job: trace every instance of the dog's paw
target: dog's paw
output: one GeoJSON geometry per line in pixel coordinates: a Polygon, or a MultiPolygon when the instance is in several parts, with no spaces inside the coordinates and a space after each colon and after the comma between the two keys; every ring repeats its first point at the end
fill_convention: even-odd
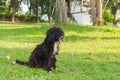
{"type": "Polygon", "coordinates": [[[16,60],[15,59],[12,63],[12,64],[16,64],[16,60]]]}

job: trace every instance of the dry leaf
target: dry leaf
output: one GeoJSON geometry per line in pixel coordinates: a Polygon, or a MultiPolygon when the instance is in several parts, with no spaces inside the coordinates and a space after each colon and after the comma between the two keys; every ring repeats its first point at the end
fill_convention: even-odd
{"type": "Polygon", "coordinates": [[[7,55],[4,57],[8,60],[11,58],[9,57],[11,56],[7,55]]]}

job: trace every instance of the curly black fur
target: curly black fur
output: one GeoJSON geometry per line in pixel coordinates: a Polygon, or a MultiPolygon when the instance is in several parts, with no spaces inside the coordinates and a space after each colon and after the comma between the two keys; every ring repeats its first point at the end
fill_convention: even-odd
{"type": "Polygon", "coordinates": [[[59,43],[60,43],[64,36],[64,33],[62,29],[58,27],[53,27],[49,29],[46,33],[46,37],[44,41],[42,41],[44,42],[40,44],[36,46],[36,47],[32,52],[29,58],[29,61],[27,62],[22,61],[18,60],[16,60],[16,63],[23,65],[26,65],[32,67],[36,67],[43,68],[48,71],[51,71],[53,67],[54,70],[56,67],[56,59],[55,55],[58,54],[59,43]]]}

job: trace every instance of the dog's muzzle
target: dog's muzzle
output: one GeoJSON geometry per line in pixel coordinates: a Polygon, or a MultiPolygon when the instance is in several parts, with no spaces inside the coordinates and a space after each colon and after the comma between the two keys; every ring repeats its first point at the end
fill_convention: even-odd
{"type": "Polygon", "coordinates": [[[59,42],[61,42],[64,37],[65,36],[61,36],[59,39],[59,42]]]}

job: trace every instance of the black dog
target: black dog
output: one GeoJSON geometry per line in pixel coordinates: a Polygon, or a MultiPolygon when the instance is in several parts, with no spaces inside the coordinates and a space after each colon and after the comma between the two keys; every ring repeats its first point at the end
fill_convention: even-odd
{"type": "Polygon", "coordinates": [[[36,67],[41,68],[41,67],[48,71],[51,71],[53,67],[54,70],[56,67],[56,59],[55,55],[59,53],[58,52],[59,45],[64,36],[64,33],[62,29],[58,27],[53,27],[49,29],[46,33],[46,37],[44,41],[42,41],[44,42],[38,45],[37,46],[32,52],[29,58],[29,61],[27,62],[22,61],[18,60],[14,60],[17,61],[15,62],[22,65],[26,65],[32,67],[36,67]]]}

